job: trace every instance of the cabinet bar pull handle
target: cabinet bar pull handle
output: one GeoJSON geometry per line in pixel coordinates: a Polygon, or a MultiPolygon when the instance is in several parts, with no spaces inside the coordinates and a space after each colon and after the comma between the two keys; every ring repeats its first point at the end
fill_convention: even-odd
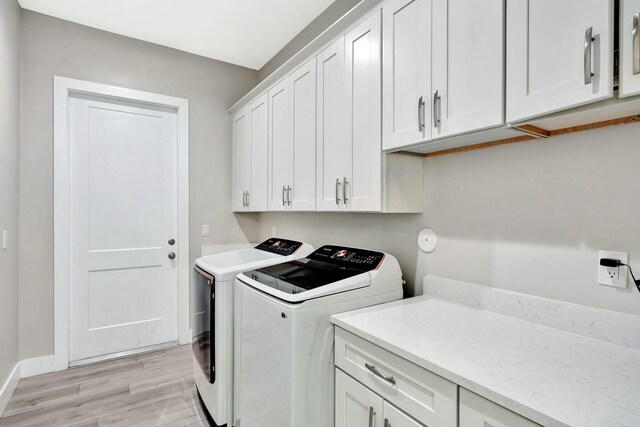
{"type": "Polygon", "coordinates": [[[424,121],[424,111],[425,104],[423,100],[423,96],[420,96],[419,100],[418,101],[418,131],[421,132],[423,131],[425,126],[424,121]]]}
{"type": "Polygon", "coordinates": [[[290,186],[287,186],[287,205],[290,206],[291,206],[291,194],[292,190],[290,186]]]}
{"type": "Polygon", "coordinates": [[[243,199],[242,203],[243,207],[246,207],[246,191],[243,191],[243,199]]]}
{"type": "Polygon", "coordinates": [[[346,204],[348,200],[347,195],[347,186],[348,182],[345,176],[343,179],[343,202],[346,204]]]}
{"type": "Polygon", "coordinates": [[[635,75],[640,74],[640,16],[640,12],[633,15],[633,24],[632,37],[633,53],[632,57],[633,65],[633,74],[635,75]]]}
{"type": "Polygon", "coordinates": [[[440,125],[441,119],[440,104],[441,98],[437,89],[434,94],[433,101],[433,124],[434,128],[438,128],[440,125]]]}
{"type": "Polygon", "coordinates": [[[395,386],[396,385],[396,381],[394,377],[392,376],[387,377],[382,374],[374,365],[371,365],[367,363],[365,363],[365,367],[375,375],[389,383],[395,386]]]}
{"type": "Polygon", "coordinates": [[[340,201],[339,190],[340,182],[339,178],[336,178],[335,196],[336,204],[337,205],[339,205],[340,201]]]}
{"type": "Polygon", "coordinates": [[[373,407],[371,406],[370,405],[369,414],[369,427],[373,427],[373,421],[374,417],[376,414],[373,407]]]}
{"type": "Polygon", "coordinates": [[[285,206],[285,191],[286,189],[284,185],[282,187],[282,205],[285,206]]]}
{"type": "Polygon", "coordinates": [[[246,193],[246,206],[249,207],[250,203],[250,193],[248,190],[246,193]]]}
{"type": "Polygon", "coordinates": [[[594,39],[593,34],[593,27],[588,27],[585,33],[584,46],[584,84],[587,85],[592,83],[593,78],[594,74],[592,71],[592,47],[594,39]]]}
{"type": "Polygon", "coordinates": [[[388,419],[386,417],[384,420],[384,427],[391,427],[391,425],[388,419]]]}

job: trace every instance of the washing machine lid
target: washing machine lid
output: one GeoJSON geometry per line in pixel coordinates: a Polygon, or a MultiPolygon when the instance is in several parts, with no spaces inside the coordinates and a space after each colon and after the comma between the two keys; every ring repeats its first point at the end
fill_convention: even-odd
{"type": "Polygon", "coordinates": [[[370,271],[378,269],[385,257],[384,253],[360,249],[330,245],[326,245],[320,248],[305,258],[244,272],[238,277],[247,284],[289,302],[300,302],[309,299],[363,287],[370,284],[370,271]]]}
{"type": "Polygon", "coordinates": [[[305,243],[291,240],[276,238],[270,238],[255,247],[216,254],[198,258],[194,264],[215,277],[216,281],[226,281],[233,280],[238,273],[251,269],[255,269],[307,256],[313,251],[313,247],[305,243]]]}

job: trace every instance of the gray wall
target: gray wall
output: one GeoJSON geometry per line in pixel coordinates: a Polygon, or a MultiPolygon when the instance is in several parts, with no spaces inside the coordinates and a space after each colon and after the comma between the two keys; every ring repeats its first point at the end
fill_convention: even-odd
{"type": "Polygon", "coordinates": [[[210,244],[253,241],[257,238],[257,217],[253,215],[232,215],[231,210],[231,120],[225,110],[257,83],[257,72],[251,70],[64,21],[28,11],[23,11],[22,42],[22,90],[20,168],[20,240],[20,359],[53,354],[53,241],[52,80],[56,75],[190,99],[190,250],[192,260],[200,254],[200,244],[210,244]],[[211,224],[211,237],[206,239],[200,237],[200,224],[211,224]]]}
{"type": "Polygon", "coordinates": [[[333,242],[389,251],[398,257],[408,284],[407,292],[421,294],[422,275],[429,274],[640,316],[640,295],[631,282],[625,290],[597,285],[598,249],[629,252],[631,265],[640,273],[640,200],[638,196],[640,148],[640,123],[492,148],[425,159],[425,208],[423,214],[404,215],[362,214],[260,214],[260,238],[270,236],[272,225],[277,225],[277,235],[306,240],[316,245],[333,242]],[[424,227],[432,227],[439,235],[438,249],[432,254],[420,253],[416,243],[417,232],[424,227]]]}
{"type": "Polygon", "coordinates": [[[306,27],[260,69],[258,73],[259,81],[263,80],[305,46],[325,30],[353,7],[361,1],[359,0],[336,0],[330,6],[306,27]]]}
{"type": "Polygon", "coordinates": [[[7,251],[0,248],[0,388],[18,361],[18,223],[19,125],[19,96],[20,74],[19,39],[20,9],[16,0],[2,0],[0,4],[0,233],[4,230],[8,230],[9,244],[7,251]]]}

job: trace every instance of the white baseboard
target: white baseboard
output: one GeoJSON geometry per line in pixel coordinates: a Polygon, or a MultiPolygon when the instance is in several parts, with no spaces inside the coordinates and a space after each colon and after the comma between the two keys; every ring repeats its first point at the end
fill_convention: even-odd
{"type": "Polygon", "coordinates": [[[28,359],[21,361],[20,365],[21,367],[21,378],[25,378],[46,373],[55,372],[55,355],[50,355],[46,356],[28,359]]]}
{"type": "Polygon", "coordinates": [[[21,364],[22,363],[18,362],[13,369],[4,383],[0,389],[0,417],[2,416],[7,405],[20,379],[21,368],[21,364]]]}

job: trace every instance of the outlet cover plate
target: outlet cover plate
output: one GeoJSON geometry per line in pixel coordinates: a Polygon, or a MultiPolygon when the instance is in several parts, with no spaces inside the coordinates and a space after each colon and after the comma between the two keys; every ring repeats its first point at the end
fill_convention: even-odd
{"type": "Polygon", "coordinates": [[[620,260],[623,264],[628,264],[629,253],[607,251],[599,250],[598,267],[598,283],[602,285],[620,288],[627,288],[627,280],[629,273],[627,267],[623,266],[615,268],[608,268],[600,265],[599,260],[603,258],[611,258],[620,260]],[[617,278],[615,278],[616,272],[617,274],[617,278]],[[614,278],[610,277],[614,274],[614,278]]]}

